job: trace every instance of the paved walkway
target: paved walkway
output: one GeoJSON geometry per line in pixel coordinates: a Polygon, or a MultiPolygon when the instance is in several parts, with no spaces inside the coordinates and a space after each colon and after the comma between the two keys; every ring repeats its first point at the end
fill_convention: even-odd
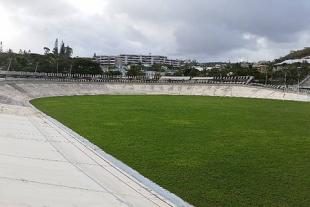
{"type": "Polygon", "coordinates": [[[139,206],[143,207],[150,206],[173,206],[167,201],[100,156],[92,149],[82,143],[45,116],[30,107],[12,105],[0,104],[0,206],[61,206],[65,207],[72,206],[94,207],[139,206]]]}

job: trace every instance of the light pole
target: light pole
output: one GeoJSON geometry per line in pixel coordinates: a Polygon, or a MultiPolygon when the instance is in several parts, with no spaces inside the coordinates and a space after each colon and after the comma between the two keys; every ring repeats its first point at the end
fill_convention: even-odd
{"type": "Polygon", "coordinates": [[[269,69],[265,68],[265,87],[267,85],[268,77],[268,70],[269,69]]]}
{"type": "Polygon", "coordinates": [[[12,62],[12,58],[9,58],[9,63],[5,77],[5,80],[7,80],[7,76],[9,71],[11,67],[12,62]]]}
{"type": "Polygon", "coordinates": [[[287,71],[285,67],[285,91],[287,88],[287,71]]]}
{"type": "Polygon", "coordinates": [[[298,83],[298,94],[300,91],[300,73],[299,69],[301,69],[301,67],[297,67],[298,83]]]}
{"type": "Polygon", "coordinates": [[[59,66],[58,57],[57,59],[56,62],[57,60],[56,65],[56,71],[58,77],[58,70],[59,66]]]}
{"type": "Polygon", "coordinates": [[[39,62],[37,62],[36,65],[35,69],[35,73],[37,73],[37,69],[38,69],[39,62]]]}
{"type": "Polygon", "coordinates": [[[70,70],[69,71],[71,77],[72,71],[72,62],[70,65],[70,70]]]}

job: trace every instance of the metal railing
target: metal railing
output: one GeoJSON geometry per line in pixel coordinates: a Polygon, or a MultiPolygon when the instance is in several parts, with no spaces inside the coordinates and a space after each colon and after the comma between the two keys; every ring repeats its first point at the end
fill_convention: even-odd
{"type": "Polygon", "coordinates": [[[30,80],[34,81],[38,80],[45,81],[68,82],[105,82],[114,83],[112,82],[119,83],[167,83],[176,84],[180,83],[185,84],[247,84],[254,78],[250,76],[219,77],[209,77],[212,79],[200,79],[198,78],[186,80],[176,80],[172,75],[170,79],[160,79],[160,77],[152,76],[112,76],[104,75],[82,74],[75,74],[53,73],[42,73],[34,72],[12,71],[0,71],[0,78],[4,78],[6,80],[30,80]]]}
{"type": "Polygon", "coordinates": [[[249,85],[259,87],[272,89],[277,90],[284,92],[303,93],[301,94],[310,94],[310,90],[306,89],[301,88],[298,86],[293,85],[295,86],[276,85],[272,85],[268,84],[267,85],[263,84],[260,84],[254,83],[249,85]]]}
{"type": "Polygon", "coordinates": [[[245,85],[257,87],[267,88],[284,92],[292,92],[297,93],[310,94],[310,89],[304,89],[297,86],[271,85],[269,85],[254,83],[249,83],[253,80],[253,76],[244,76],[222,77],[210,77],[211,79],[200,78],[196,78],[188,80],[175,80],[172,75],[170,79],[166,79],[162,80],[158,77],[150,76],[113,76],[103,75],[81,74],[75,74],[53,73],[32,72],[14,71],[0,71],[0,81],[2,77],[2,79],[8,81],[41,81],[64,82],[70,82],[85,83],[89,82],[98,83],[132,83],[141,84],[145,83],[154,84],[186,84],[203,85],[209,84],[211,85],[218,84],[245,85]]]}

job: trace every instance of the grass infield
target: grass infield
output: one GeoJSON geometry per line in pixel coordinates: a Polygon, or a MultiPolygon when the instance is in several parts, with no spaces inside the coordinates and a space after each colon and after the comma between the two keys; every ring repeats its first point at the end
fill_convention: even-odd
{"type": "Polygon", "coordinates": [[[38,108],[90,140],[105,151],[119,159],[150,179],[196,206],[277,206],[281,207],[292,206],[306,207],[310,206],[310,103],[236,98],[177,96],[78,96],[76,97],[62,97],[38,99],[31,102],[38,108]]]}

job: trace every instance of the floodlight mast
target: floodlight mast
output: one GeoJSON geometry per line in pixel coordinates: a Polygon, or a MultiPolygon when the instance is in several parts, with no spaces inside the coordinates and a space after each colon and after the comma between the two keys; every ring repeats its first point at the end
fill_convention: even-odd
{"type": "Polygon", "coordinates": [[[297,67],[298,79],[298,86],[297,84],[298,88],[298,93],[300,93],[300,69],[302,69],[302,67],[297,67]]]}
{"type": "Polygon", "coordinates": [[[72,64],[70,64],[70,66],[69,73],[71,77],[72,74],[72,64]]]}
{"type": "Polygon", "coordinates": [[[9,64],[7,70],[8,73],[11,67],[12,62],[12,58],[9,58],[9,64]]]}
{"type": "Polygon", "coordinates": [[[5,75],[5,80],[7,80],[8,73],[11,67],[12,62],[12,58],[9,58],[9,64],[7,68],[7,71],[5,75]]]}
{"type": "Polygon", "coordinates": [[[59,64],[58,59],[57,57],[56,68],[56,72],[58,76],[58,74],[59,70],[58,72],[59,68],[59,64]]]}
{"type": "Polygon", "coordinates": [[[287,81],[287,71],[285,68],[285,86],[284,91],[285,89],[284,94],[286,94],[288,90],[287,81]]]}
{"type": "Polygon", "coordinates": [[[39,62],[37,62],[36,65],[35,69],[35,73],[37,73],[38,68],[39,64],[39,62]]]}

